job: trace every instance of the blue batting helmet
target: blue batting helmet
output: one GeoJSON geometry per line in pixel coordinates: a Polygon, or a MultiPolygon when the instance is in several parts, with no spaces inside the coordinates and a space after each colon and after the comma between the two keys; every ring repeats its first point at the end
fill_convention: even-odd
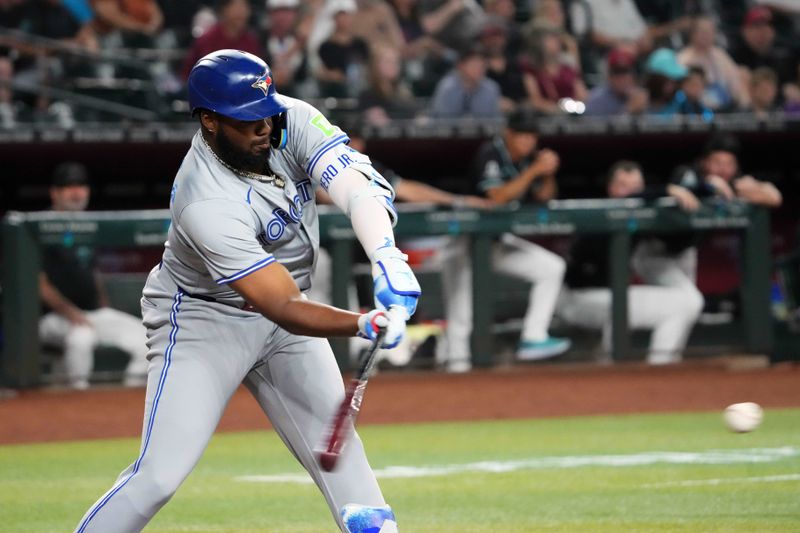
{"type": "Polygon", "coordinates": [[[199,60],[192,69],[189,75],[187,84],[189,104],[193,115],[198,109],[206,109],[237,120],[250,121],[268,118],[283,113],[292,106],[291,102],[276,92],[269,66],[255,55],[239,50],[225,49],[210,53],[199,60]]]}

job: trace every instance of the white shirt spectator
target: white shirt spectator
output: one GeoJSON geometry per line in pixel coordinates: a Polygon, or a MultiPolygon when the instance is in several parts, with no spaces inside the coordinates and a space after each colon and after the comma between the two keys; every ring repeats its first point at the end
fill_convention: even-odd
{"type": "MultiPolygon", "coordinates": [[[[586,15],[591,23],[590,30],[614,39],[636,41],[643,37],[647,29],[646,23],[637,8],[633,0],[586,0],[590,11],[586,15]]],[[[581,17],[574,9],[573,16],[581,17]]],[[[584,19],[583,24],[588,24],[584,19]]],[[[580,24],[579,20],[574,23],[580,24]]]]}

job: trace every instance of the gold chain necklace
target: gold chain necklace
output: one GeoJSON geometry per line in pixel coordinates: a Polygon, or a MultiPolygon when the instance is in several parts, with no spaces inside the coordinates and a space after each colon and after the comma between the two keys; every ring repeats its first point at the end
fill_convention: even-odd
{"type": "Polygon", "coordinates": [[[285,179],[275,174],[268,175],[260,174],[254,172],[236,169],[227,163],[218,156],[210,146],[202,134],[201,138],[206,147],[216,160],[223,166],[235,174],[242,177],[256,180],[263,183],[268,183],[280,188],[285,188],[285,179]]]}

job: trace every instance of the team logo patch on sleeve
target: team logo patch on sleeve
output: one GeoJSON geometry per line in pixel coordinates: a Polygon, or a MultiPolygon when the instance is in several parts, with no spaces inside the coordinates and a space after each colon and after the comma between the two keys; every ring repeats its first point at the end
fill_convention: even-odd
{"type": "Polygon", "coordinates": [[[262,76],[257,79],[251,86],[254,88],[263,90],[265,97],[268,93],[269,88],[272,83],[271,75],[270,77],[267,71],[262,76]]]}

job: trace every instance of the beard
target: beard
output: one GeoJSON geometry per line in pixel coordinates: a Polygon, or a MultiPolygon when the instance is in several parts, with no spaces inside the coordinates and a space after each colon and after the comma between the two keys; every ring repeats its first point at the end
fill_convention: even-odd
{"type": "Polygon", "coordinates": [[[256,154],[238,149],[220,127],[217,131],[215,138],[219,157],[223,161],[235,169],[264,175],[267,171],[271,150],[266,150],[261,153],[256,154]]]}

